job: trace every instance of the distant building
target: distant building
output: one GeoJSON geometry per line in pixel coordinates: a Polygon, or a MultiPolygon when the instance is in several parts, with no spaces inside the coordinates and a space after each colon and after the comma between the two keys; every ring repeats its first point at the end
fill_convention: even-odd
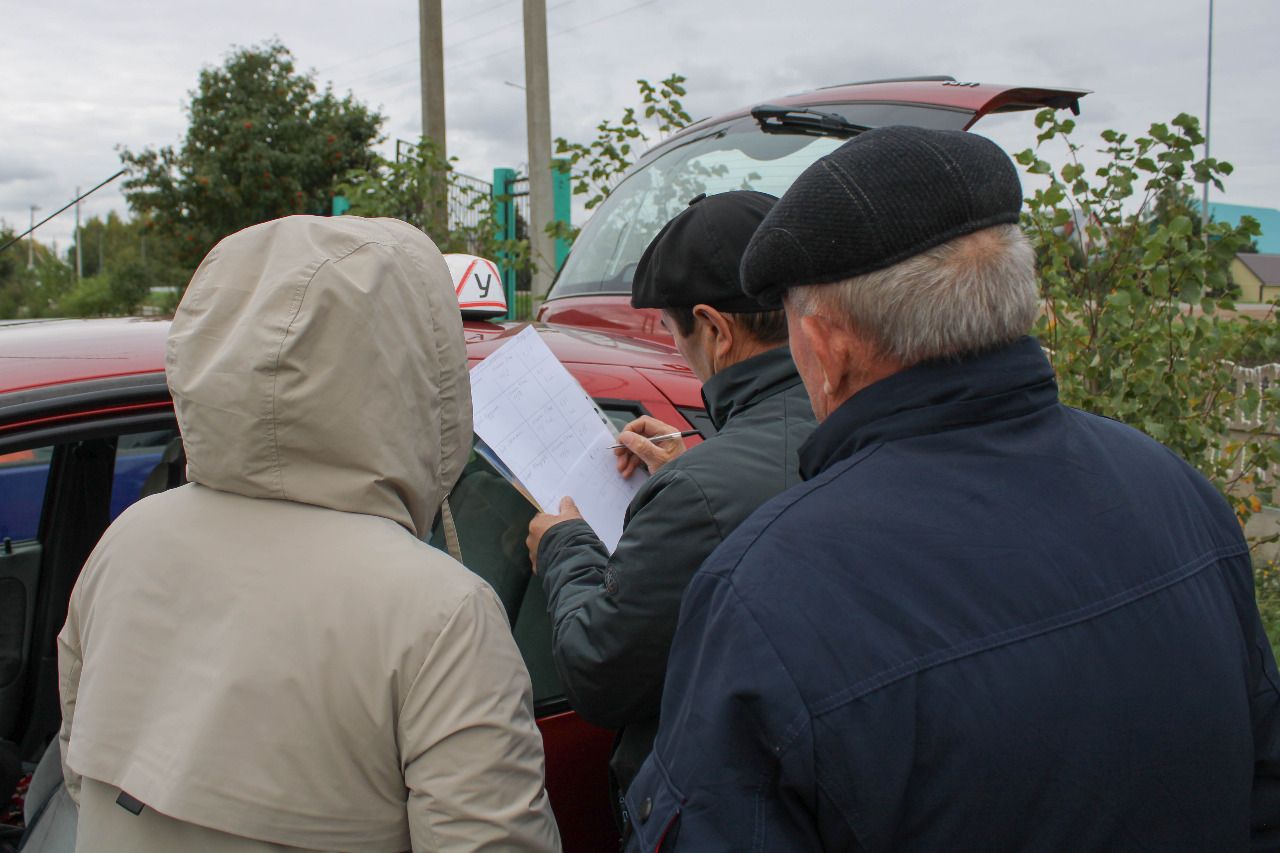
{"type": "Polygon", "coordinates": [[[1232,279],[1241,291],[1239,301],[1245,303],[1258,303],[1267,302],[1280,297],[1280,254],[1239,253],[1231,263],[1230,272],[1232,279]]]}
{"type": "Polygon", "coordinates": [[[1263,232],[1256,239],[1258,253],[1280,254],[1280,209],[1210,202],[1209,207],[1211,220],[1238,224],[1242,216],[1248,215],[1259,221],[1263,232]]]}

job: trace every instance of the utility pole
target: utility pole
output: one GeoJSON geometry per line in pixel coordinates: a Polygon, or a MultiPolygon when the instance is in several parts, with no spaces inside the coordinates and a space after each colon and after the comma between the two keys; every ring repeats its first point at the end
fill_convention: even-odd
{"type": "Polygon", "coordinates": [[[82,249],[81,245],[82,241],[81,224],[81,198],[80,187],[76,186],[76,193],[75,217],[76,275],[76,280],[79,281],[82,277],[82,249]]]}
{"type": "Polygon", "coordinates": [[[32,232],[34,231],[34,214],[39,208],[35,205],[30,205],[30,211],[29,230],[28,234],[29,238],[28,253],[28,269],[34,269],[34,237],[32,232]]]}
{"type": "MultiPolygon", "coordinates": [[[[1206,88],[1205,133],[1205,159],[1209,158],[1210,152],[1211,85],[1212,63],[1213,23],[1213,0],[1209,0],[1208,46],[1207,53],[1206,88]]],[[[1207,242],[1207,227],[1209,220],[1209,193],[1210,181],[1205,181],[1203,188],[1201,219],[1202,229],[1202,234],[1207,242]]]]}
{"type": "MultiPolygon", "coordinates": [[[[441,0],[419,0],[420,26],[420,53],[422,137],[432,142],[440,163],[447,163],[445,104],[442,5],[441,0]]],[[[438,240],[443,239],[448,228],[447,213],[447,181],[442,180],[429,182],[442,197],[430,200],[432,237],[438,240]]]]}
{"type": "Polygon", "coordinates": [[[530,191],[530,220],[528,227],[531,252],[535,266],[532,282],[533,310],[546,297],[555,271],[555,241],[544,230],[555,219],[551,167],[551,128],[545,0],[523,0],[526,105],[530,191]]]}

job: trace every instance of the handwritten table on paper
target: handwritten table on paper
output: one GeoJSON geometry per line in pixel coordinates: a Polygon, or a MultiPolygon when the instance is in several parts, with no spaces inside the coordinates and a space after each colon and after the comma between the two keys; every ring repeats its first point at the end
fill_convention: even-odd
{"type": "Polygon", "coordinates": [[[615,442],[614,433],[580,385],[563,367],[532,326],[527,326],[470,371],[475,433],[492,449],[545,511],[557,512],[562,496],[571,496],[587,522],[611,552],[620,538],[625,510],[645,478],[643,470],[624,480],[616,471],[616,458],[609,446],[615,442]]]}

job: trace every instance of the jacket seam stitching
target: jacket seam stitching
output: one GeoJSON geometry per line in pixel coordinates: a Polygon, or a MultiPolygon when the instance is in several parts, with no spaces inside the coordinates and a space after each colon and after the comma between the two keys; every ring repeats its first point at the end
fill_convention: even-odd
{"type": "MultiPolygon", "coordinates": [[[[819,491],[828,487],[846,473],[866,461],[884,446],[882,441],[857,450],[852,456],[840,461],[843,467],[836,473],[831,467],[821,472],[814,478],[796,487],[792,491],[803,490],[803,494],[797,494],[775,510],[775,514],[753,535],[749,542],[744,543],[730,566],[725,569],[707,571],[708,575],[726,578],[735,572],[763,535],[767,532],[797,505],[819,491]],[[828,478],[819,482],[817,478],[830,473],[828,478]]],[[[788,492],[782,492],[784,497],[788,492]]]]}
{"type": "Polygon", "coordinates": [[[278,398],[278,370],[284,347],[300,314],[309,288],[321,271],[327,266],[341,261],[368,245],[374,244],[383,245],[380,241],[366,240],[336,258],[326,258],[319,264],[299,290],[296,297],[297,301],[292,314],[281,338],[271,368],[271,389],[269,425],[274,463],[274,471],[278,489],[282,498],[289,499],[284,484],[283,471],[281,463],[278,436],[277,408],[278,398]]]}
{"type": "MultiPolygon", "coordinates": [[[[439,368],[438,377],[441,383],[437,393],[441,403],[457,395],[456,374],[446,368],[447,362],[448,336],[442,328],[437,312],[432,312],[431,322],[435,355],[439,368]]],[[[402,250],[394,257],[397,265],[409,264],[426,280],[430,280],[430,270],[425,267],[415,251],[410,251],[396,234],[380,220],[377,224],[394,247],[402,250]]],[[[440,502],[441,506],[446,502],[457,480],[451,483],[443,483],[443,473],[448,464],[446,453],[440,452],[433,474],[444,487],[444,494],[440,502]]],[[[436,407],[435,415],[437,432],[440,438],[442,452],[448,430],[445,421],[446,415],[445,406],[436,407]]],[[[429,511],[438,512],[440,507],[428,507],[429,511]]],[[[461,476],[461,466],[457,473],[461,476]]],[[[410,509],[410,519],[414,520],[410,509]]]]}
{"type": "Polygon", "coordinates": [[[764,811],[762,804],[769,782],[776,778],[781,778],[781,757],[790,750],[804,732],[813,730],[812,715],[798,684],[777,647],[756,616],[747,600],[740,594],[731,578],[708,575],[709,579],[725,583],[760,633],[777,662],[781,671],[785,673],[801,708],[785,726],[773,754],[775,766],[765,770],[755,788],[753,834],[753,851],[764,851],[763,842],[764,811]]]}
{"type": "Polygon", "coordinates": [[[832,775],[825,765],[821,765],[815,762],[815,781],[818,788],[826,793],[833,808],[839,813],[851,835],[855,837],[859,844],[863,844],[862,836],[857,827],[860,816],[854,808],[845,805],[851,798],[853,785],[841,785],[832,775]],[[833,791],[840,791],[844,798],[831,795],[833,791]]]}
{"type": "Polygon", "coordinates": [[[699,482],[683,470],[677,470],[676,475],[672,479],[673,484],[678,480],[686,481],[694,487],[701,498],[704,510],[714,526],[718,537],[721,542],[726,538],[726,534],[712,509],[710,500],[699,482]]]}
{"type": "MultiPolygon", "coordinates": [[[[405,692],[404,699],[398,704],[396,720],[396,738],[398,756],[403,774],[407,764],[404,759],[405,755],[405,744],[401,742],[400,733],[404,717],[404,707],[424,673],[435,649],[449,631],[466,604],[488,586],[483,584],[472,589],[461,599],[425,653],[422,662],[405,692]]],[[[429,836],[431,845],[436,846],[436,830],[429,819],[423,827],[429,836]]]]}
{"type": "Polygon", "coordinates": [[[397,728],[403,718],[404,706],[427,667],[435,648],[449,631],[466,604],[488,586],[481,582],[481,586],[473,587],[458,603],[424,654],[423,660],[408,687],[404,698],[400,703],[397,709],[397,728]]]}
{"type": "Polygon", "coordinates": [[[1042,620],[983,637],[946,649],[919,656],[880,672],[826,698],[815,705],[814,716],[822,716],[920,672],[1032,638],[1072,627],[1124,607],[1140,599],[1148,597],[1193,577],[1222,558],[1237,556],[1247,551],[1247,546],[1237,543],[1205,552],[1170,572],[1091,604],[1042,620]]]}
{"type": "Polygon", "coordinates": [[[275,478],[279,492],[282,498],[288,499],[288,494],[285,488],[278,436],[278,388],[279,368],[284,347],[299,316],[308,290],[317,275],[330,263],[330,259],[324,259],[296,293],[296,302],[293,307],[293,311],[281,337],[271,367],[270,417],[268,421],[271,438],[275,478]]]}
{"type": "Polygon", "coordinates": [[[796,679],[787,666],[785,660],[747,601],[739,592],[731,578],[712,575],[708,575],[708,579],[726,584],[752,622],[759,631],[782,670],[787,676],[793,691],[799,700],[802,710],[795,714],[783,730],[775,754],[780,757],[782,753],[789,749],[794,742],[806,728],[812,728],[812,718],[796,679]]]}

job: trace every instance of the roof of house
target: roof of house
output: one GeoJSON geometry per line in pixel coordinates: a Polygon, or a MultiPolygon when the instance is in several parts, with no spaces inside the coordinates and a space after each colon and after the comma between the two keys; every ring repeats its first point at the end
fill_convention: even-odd
{"type": "Polygon", "coordinates": [[[1240,253],[1236,257],[1255,275],[1260,279],[1264,286],[1280,286],[1280,254],[1240,253]]]}

